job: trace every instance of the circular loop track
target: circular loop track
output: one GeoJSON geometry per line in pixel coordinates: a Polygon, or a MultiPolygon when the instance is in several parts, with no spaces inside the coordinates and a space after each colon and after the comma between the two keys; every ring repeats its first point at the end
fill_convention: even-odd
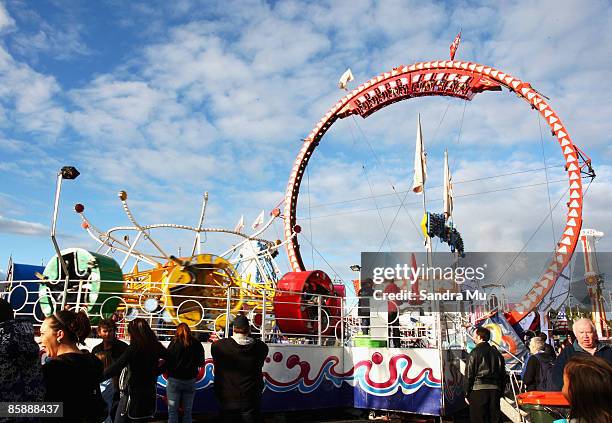
{"type": "Polygon", "coordinates": [[[322,118],[304,141],[291,171],[284,198],[284,231],[289,262],[293,271],[304,271],[305,267],[301,255],[297,236],[293,236],[296,225],[296,213],[300,186],[306,166],[322,137],[337,119],[355,115],[365,117],[395,102],[422,96],[450,96],[471,100],[475,94],[485,91],[500,91],[503,86],[524,100],[546,120],[558,142],[565,161],[569,187],[565,228],[546,270],[511,313],[507,316],[512,324],[519,321],[537,306],[554,285],[563,270],[569,262],[577,244],[582,223],[583,190],[581,176],[580,151],[573,143],[560,118],[543,97],[527,83],[499,70],[481,64],[459,61],[433,61],[417,63],[409,66],[399,66],[368,81],[339,100],[322,118]]]}

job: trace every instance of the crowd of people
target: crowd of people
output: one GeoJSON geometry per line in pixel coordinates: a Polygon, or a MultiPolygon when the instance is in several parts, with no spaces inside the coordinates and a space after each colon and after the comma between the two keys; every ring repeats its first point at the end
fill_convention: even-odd
{"type": "MultiPolygon", "coordinates": [[[[544,334],[534,334],[528,339],[529,355],[523,366],[522,380],[525,391],[562,391],[570,406],[569,415],[569,423],[612,423],[612,347],[598,339],[596,328],[590,319],[583,318],[575,321],[573,325],[573,340],[562,344],[558,356],[552,346],[546,342],[548,337],[544,334]]],[[[476,346],[469,355],[466,371],[465,384],[466,401],[469,405],[471,422],[501,422],[500,398],[509,379],[506,371],[504,358],[498,350],[489,344],[490,332],[486,327],[478,327],[475,332],[476,346]]]]}
{"type": "MultiPolygon", "coordinates": [[[[31,322],[14,318],[14,312],[9,303],[0,298],[0,398],[6,402],[63,402],[63,416],[48,421],[91,422],[117,422],[146,421],[153,418],[157,411],[157,377],[164,372],[167,376],[166,390],[169,422],[192,422],[192,408],[199,369],[205,365],[205,354],[201,342],[193,336],[188,325],[182,323],[177,326],[175,334],[167,348],[163,346],[145,319],[135,318],[128,323],[129,345],[116,338],[116,323],[110,318],[97,322],[97,334],[102,341],[90,351],[83,347],[92,329],[87,313],[62,310],[47,317],[41,325],[38,345],[31,322]]],[[[263,386],[262,368],[268,352],[267,344],[250,336],[250,321],[240,314],[233,322],[233,335],[212,345],[212,356],[215,367],[215,392],[224,422],[263,422],[260,411],[263,386]]]]}
{"type": "MultiPolygon", "coordinates": [[[[206,363],[203,346],[185,323],[179,324],[167,349],[163,346],[145,319],[137,318],[128,323],[129,345],[117,338],[115,321],[108,319],[97,322],[97,335],[102,341],[90,351],[82,347],[92,328],[88,316],[83,312],[61,310],[47,317],[41,325],[38,346],[31,322],[14,318],[14,312],[6,300],[0,299],[0,397],[3,401],[24,402],[63,402],[63,418],[56,420],[76,422],[117,422],[144,421],[157,415],[157,377],[165,371],[167,378],[166,394],[169,422],[190,422],[199,369],[206,363]],[[43,365],[40,358],[41,348],[46,358],[43,365]]],[[[574,341],[565,343],[557,356],[543,333],[532,337],[528,343],[530,354],[525,363],[522,379],[526,391],[561,391],[570,404],[569,423],[612,423],[612,347],[598,339],[595,327],[589,319],[579,319],[573,323],[574,341]]],[[[264,385],[262,370],[269,348],[260,340],[250,336],[250,323],[246,316],[238,315],[232,323],[232,336],[214,342],[210,347],[215,370],[214,390],[224,422],[262,422],[261,399],[264,385]]],[[[468,357],[464,381],[465,392],[472,422],[501,422],[500,398],[508,381],[503,355],[490,343],[490,331],[484,327],[478,327],[475,332],[476,345],[468,357]]]]}

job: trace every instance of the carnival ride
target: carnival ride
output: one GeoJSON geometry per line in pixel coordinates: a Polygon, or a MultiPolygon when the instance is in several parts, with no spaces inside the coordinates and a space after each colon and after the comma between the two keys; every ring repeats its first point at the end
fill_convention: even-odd
{"type": "Polygon", "coordinates": [[[334,331],[341,313],[339,297],[342,288],[335,286],[327,275],[319,271],[300,274],[288,274],[283,279],[274,258],[284,243],[280,240],[270,241],[260,237],[280,215],[278,208],[272,211],[267,222],[260,224],[253,234],[245,234],[240,227],[234,230],[203,227],[208,200],[208,192],[204,196],[199,222],[195,227],[176,224],[140,225],[128,204],[127,192],[121,191],[118,195],[123,209],[131,225],[101,230],[86,217],[84,204],[76,204],[74,208],[82,220],[82,227],[100,245],[94,253],[77,247],[60,251],[61,261],[56,257],[51,259],[40,276],[39,303],[44,315],[50,315],[61,306],[85,310],[94,323],[99,319],[113,317],[122,321],[146,315],[158,331],[168,331],[181,322],[186,323],[195,330],[217,335],[221,331],[227,333],[230,323],[237,314],[246,314],[261,331],[273,329],[290,336],[328,335],[334,331]],[[177,257],[167,253],[154,236],[153,230],[170,229],[188,231],[195,234],[191,256],[177,257]],[[240,240],[219,255],[201,252],[201,236],[214,233],[234,236],[240,240]],[[141,246],[143,241],[148,243],[155,253],[147,253],[141,246]],[[113,256],[123,255],[120,264],[113,256]],[[127,263],[131,262],[131,271],[125,271],[127,263]]]}
{"type": "MultiPolygon", "coordinates": [[[[332,381],[334,389],[343,389],[343,381],[366,393],[365,397],[338,396],[352,406],[400,410],[442,415],[463,404],[460,388],[460,375],[442,340],[441,333],[447,327],[439,320],[435,328],[438,332],[434,352],[416,348],[412,356],[395,355],[391,348],[373,354],[352,348],[346,337],[358,334],[359,321],[347,313],[343,286],[336,284],[323,270],[307,269],[300,251],[300,227],[297,216],[300,189],[308,163],[328,130],[338,120],[353,116],[365,118],[396,102],[424,96],[447,96],[469,101],[484,91],[500,92],[504,89],[523,100],[547,122],[561,149],[568,186],[565,225],[545,270],[514,309],[506,313],[507,322],[516,323],[537,308],[553,287],[572,257],[581,233],[584,192],[582,179],[595,177],[590,160],[572,140],[560,118],[544,97],[528,83],[492,67],[466,61],[440,60],[398,66],[373,78],[349,92],[327,111],[304,140],[291,170],[284,197],[284,212],[274,208],[268,221],[251,235],[238,230],[203,227],[208,198],[205,194],[198,225],[160,224],[141,225],[135,218],[127,202],[127,193],[121,190],[119,198],[130,224],[101,231],[84,215],[84,205],[76,204],[75,211],[81,216],[83,228],[100,246],[95,252],[78,249],[59,250],[55,241],[57,256],[48,263],[41,277],[38,301],[46,316],[60,307],[85,309],[93,319],[115,315],[123,322],[138,316],[146,316],[161,335],[183,321],[199,332],[225,337],[233,317],[239,313],[247,314],[266,341],[286,340],[323,345],[328,338],[340,349],[331,356],[318,352],[297,351],[292,355],[279,351],[273,353],[266,365],[283,367],[267,373],[266,388],[273,393],[299,392],[298,397],[315,392],[324,379],[332,381]],[[196,235],[190,255],[180,257],[169,255],[152,234],[160,228],[188,231],[196,235]],[[219,255],[201,252],[201,234],[217,233],[236,237],[240,240],[219,255]],[[387,361],[391,377],[386,385],[371,380],[370,369],[387,361]],[[262,236],[275,220],[283,221],[284,240],[270,241],[262,236]],[[273,257],[285,246],[291,271],[281,277],[273,257]],[[283,380],[286,370],[300,368],[300,374],[290,381],[283,380]],[[406,404],[400,396],[421,394],[421,399],[406,404]],[[315,380],[309,378],[310,364],[321,369],[315,380]],[[343,370],[335,370],[340,355],[356,361],[342,361],[343,370]],[[367,368],[366,379],[362,382],[356,368],[367,368]],[[147,253],[139,247],[144,240],[155,253],[147,253]],[[419,366],[424,367],[417,375],[407,375],[419,366]],[[109,255],[123,255],[120,263],[109,255]],[[394,398],[392,402],[381,403],[383,397],[394,398]],[[131,270],[124,270],[131,259],[131,270]]],[[[207,369],[202,379],[204,389],[213,382],[207,369]]],[[[505,333],[499,328],[500,340],[505,333]]]]}
{"type": "Polygon", "coordinates": [[[337,120],[356,115],[366,118],[385,107],[400,101],[426,96],[449,96],[471,101],[476,94],[488,91],[502,91],[503,87],[523,100],[547,122],[560,147],[563,157],[569,186],[565,226],[545,271],[524,296],[514,309],[506,315],[510,323],[517,323],[537,307],[550,291],[570,261],[579,239],[582,224],[583,196],[582,176],[595,178],[589,157],[574,143],[561,119],[544,97],[528,83],[492,67],[466,61],[440,60],[398,66],[371,79],[345,95],[330,109],[323,116],[305,139],[292,167],[284,199],[284,227],[287,253],[292,270],[297,273],[306,269],[300,251],[299,237],[295,235],[296,231],[297,209],[300,188],[306,168],[315,150],[322,140],[324,135],[337,120]]]}

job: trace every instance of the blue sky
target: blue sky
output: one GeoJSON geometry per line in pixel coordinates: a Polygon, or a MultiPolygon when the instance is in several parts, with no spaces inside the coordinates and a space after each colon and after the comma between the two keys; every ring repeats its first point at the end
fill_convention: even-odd
{"type": "MultiPolygon", "coordinates": [[[[133,2],[8,1],[0,3],[0,270],[12,254],[16,262],[45,263],[53,255],[49,235],[56,172],[63,164],[75,165],[83,175],[64,184],[59,229],[61,246],[95,247],[71,209],[75,202],[85,203],[88,217],[101,229],[128,223],[115,194],[125,188],[140,222],[196,224],[203,190],[211,192],[207,225],[232,228],[243,213],[247,224],[263,209],[269,211],[283,198],[284,188],[301,140],[343,93],[336,88],[338,78],[350,65],[357,84],[398,65],[448,57],[448,47],[461,27],[464,35],[456,58],[490,65],[529,82],[548,97],[575,141],[592,159],[598,176],[585,201],[585,226],[608,232],[598,248],[610,251],[612,230],[608,211],[612,205],[610,65],[612,8],[607,1],[479,2],[360,1],[306,2],[214,1],[133,2]]],[[[441,209],[441,152],[448,147],[456,182],[516,172],[509,176],[456,184],[456,221],[470,251],[511,251],[523,248],[548,252],[558,237],[563,217],[562,206],[553,211],[554,218],[532,236],[549,210],[543,155],[552,181],[563,178],[560,152],[547,127],[525,104],[507,93],[484,93],[467,103],[457,99],[431,98],[406,101],[384,109],[365,120],[358,118],[336,122],[318,149],[301,190],[299,220],[325,261],[302,240],[306,264],[349,278],[348,265],[358,262],[360,251],[382,249],[405,250],[420,249],[419,237],[408,218],[420,219],[420,198],[414,195],[395,221],[398,201],[392,190],[405,191],[411,181],[416,115],[421,112],[429,158],[431,210],[441,209]],[[387,243],[381,226],[393,223],[387,243]]],[[[158,236],[171,252],[191,245],[189,237],[164,232],[158,236]]],[[[210,237],[204,249],[216,253],[234,240],[210,237]]],[[[566,183],[549,184],[551,202],[560,199],[566,183]]],[[[266,235],[273,240],[283,233],[279,222],[266,235]]]]}

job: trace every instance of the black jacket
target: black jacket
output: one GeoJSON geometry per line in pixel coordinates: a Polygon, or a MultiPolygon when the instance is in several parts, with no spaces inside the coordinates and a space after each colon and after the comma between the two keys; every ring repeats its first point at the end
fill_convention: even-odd
{"type": "Polygon", "coordinates": [[[129,379],[127,391],[130,397],[129,406],[129,415],[134,417],[141,416],[148,416],[155,413],[156,407],[156,384],[158,376],[163,372],[164,367],[160,365],[160,359],[168,360],[167,350],[159,342],[155,349],[142,352],[130,345],[128,347],[118,360],[104,370],[103,380],[119,375],[124,367],[129,366],[129,379]]]}
{"type": "Polygon", "coordinates": [[[267,345],[260,340],[250,338],[252,342],[246,345],[239,344],[232,338],[225,338],[212,344],[211,352],[215,368],[214,385],[215,393],[222,409],[237,409],[245,407],[258,407],[260,403],[264,384],[262,372],[262,368],[269,349],[267,345]]]}
{"type": "Polygon", "coordinates": [[[548,343],[544,343],[544,352],[553,359],[557,358],[556,357],[556,353],[553,347],[549,344],[548,343]]]}
{"type": "Polygon", "coordinates": [[[469,394],[472,390],[491,389],[503,390],[506,382],[505,360],[499,351],[487,342],[481,342],[470,352],[467,365],[465,381],[465,394],[469,394]]]}
{"type": "Polygon", "coordinates": [[[551,363],[555,361],[555,357],[546,352],[540,352],[536,354],[531,356],[530,356],[527,362],[525,372],[523,376],[523,381],[527,391],[533,391],[538,390],[538,386],[542,380],[542,376],[540,373],[540,360],[544,363],[551,363]]]}
{"type": "MultiPolygon", "coordinates": [[[[110,352],[110,362],[112,363],[118,360],[128,347],[128,344],[114,337],[111,347],[110,352]]],[[[92,354],[97,354],[104,351],[104,343],[102,342],[92,348],[92,354]]]]}
{"type": "Polygon", "coordinates": [[[104,402],[100,395],[99,383],[103,370],[103,364],[97,357],[89,353],[66,353],[52,359],[42,367],[44,384],[46,391],[44,402],[63,402],[63,421],[70,422],[95,422],[95,412],[100,401],[104,402]]]}
{"type": "MultiPolygon", "coordinates": [[[[553,378],[553,382],[558,390],[561,390],[563,385],[563,374],[564,368],[568,360],[575,354],[589,354],[585,350],[580,347],[577,341],[574,341],[573,345],[570,345],[564,348],[557,358],[554,364],[552,374],[553,378]]],[[[595,354],[594,355],[603,359],[612,365],[612,348],[608,345],[601,342],[598,342],[595,354]]]]}
{"type": "Polygon", "coordinates": [[[179,341],[175,339],[172,340],[168,347],[168,352],[169,360],[167,373],[169,377],[186,380],[195,378],[198,373],[199,367],[203,365],[205,360],[204,350],[201,343],[193,337],[190,345],[186,347],[179,341]]]}

